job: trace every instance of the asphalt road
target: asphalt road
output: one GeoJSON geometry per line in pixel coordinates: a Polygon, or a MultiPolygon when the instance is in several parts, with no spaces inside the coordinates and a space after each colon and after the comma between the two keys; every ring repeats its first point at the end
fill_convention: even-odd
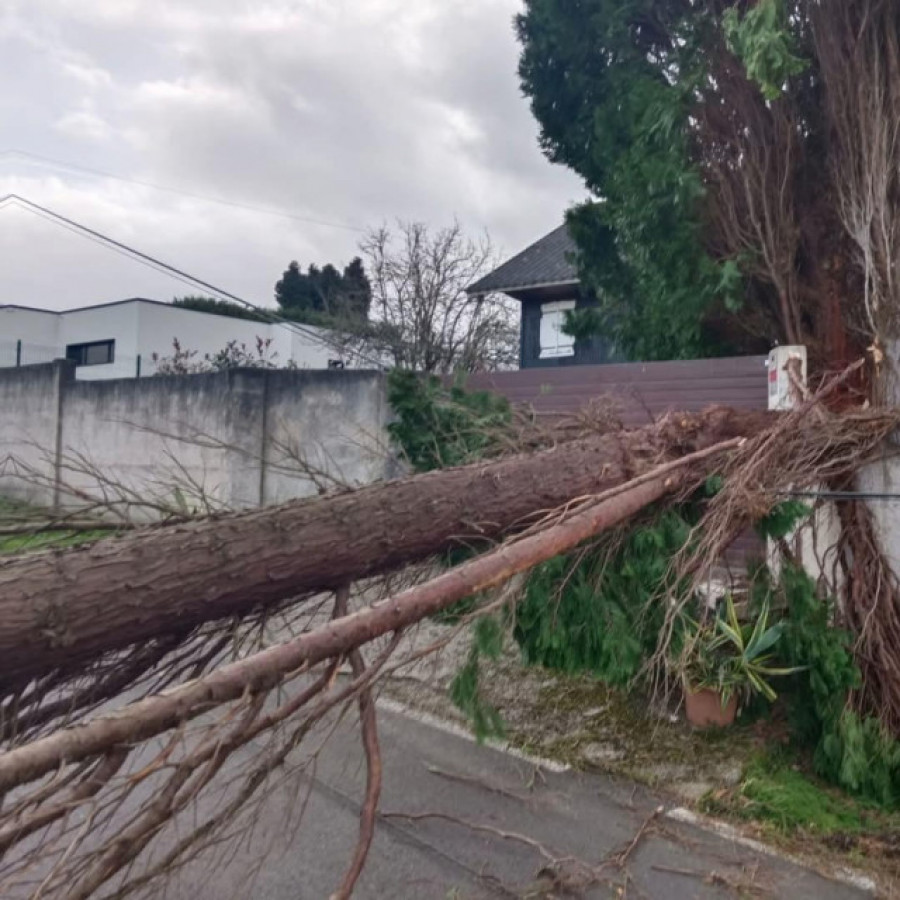
{"type": "MultiPolygon", "coordinates": [[[[819,900],[864,897],[868,894],[785,861],[756,852],[718,835],[654,814],[666,801],[641,788],[600,775],[540,770],[535,765],[396,713],[381,710],[379,721],[385,768],[381,819],[367,865],[354,896],[361,898],[605,897],[710,898],[752,895],[819,900]]],[[[355,844],[364,770],[353,722],[336,728],[313,776],[286,777],[267,800],[251,831],[211,860],[193,863],[170,881],[163,895],[176,900],[220,900],[230,897],[287,900],[328,897],[339,881],[355,844]],[[302,814],[302,827],[291,824],[302,814]]]]}

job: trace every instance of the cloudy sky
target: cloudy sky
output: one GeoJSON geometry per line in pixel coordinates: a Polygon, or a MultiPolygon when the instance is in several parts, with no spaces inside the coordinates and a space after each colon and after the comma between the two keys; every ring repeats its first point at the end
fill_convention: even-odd
{"type": "MultiPolygon", "coordinates": [[[[537,145],[537,130],[516,78],[517,47],[511,24],[520,0],[1,0],[0,5],[0,196],[16,193],[258,303],[271,303],[273,285],[290,260],[344,263],[354,255],[361,229],[402,218],[440,225],[456,217],[473,236],[487,231],[502,254],[514,252],[557,225],[564,209],[585,193],[575,175],[546,162],[537,145]]],[[[9,203],[0,208],[0,302],[63,308],[140,295],[166,300],[191,289],[9,203]]]]}

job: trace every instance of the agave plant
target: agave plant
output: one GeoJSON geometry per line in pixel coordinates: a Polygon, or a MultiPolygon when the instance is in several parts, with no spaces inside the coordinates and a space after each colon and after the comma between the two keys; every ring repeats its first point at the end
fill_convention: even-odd
{"type": "Polygon", "coordinates": [[[768,600],[764,603],[755,619],[743,624],[739,621],[733,597],[728,595],[723,606],[713,620],[707,623],[698,623],[689,619],[689,632],[682,661],[682,672],[692,691],[708,689],[719,693],[725,705],[734,693],[761,694],[771,702],[775,700],[777,695],[769,682],[771,678],[793,674],[801,669],[776,666],[773,649],[780,639],[785,623],[769,624],[770,610],[768,600]]]}

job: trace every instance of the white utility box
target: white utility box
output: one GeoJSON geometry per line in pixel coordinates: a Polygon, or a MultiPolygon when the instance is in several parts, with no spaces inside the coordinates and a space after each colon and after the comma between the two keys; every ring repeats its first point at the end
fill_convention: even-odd
{"type": "Polygon", "coordinates": [[[804,389],[807,383],[807,348],[801,345],[791,346],[776,346],[770,353],[767,360],[768,378],[768,409],[772,411],[792,409],[803,396],[791,378],[790,371],[794,372],[804,389]]]}

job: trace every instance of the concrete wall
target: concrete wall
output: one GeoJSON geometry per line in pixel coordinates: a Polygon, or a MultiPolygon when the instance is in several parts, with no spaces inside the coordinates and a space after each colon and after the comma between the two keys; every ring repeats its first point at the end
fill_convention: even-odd
{"type": "Polygon", "coordinates": [[[868,494],[884,495],[878,499],[870,499],[868,503],[878,529],[882,547],[887,555],[895,573],[900,574],[900,459],[897,455],[897,446],[889,445],[884,451],[882,458],[861,470],[858,476],[856,486],[859,491],[868,494]]]}
{"type": "Polygon", "coordinates": [[[292,372],[280,370],[267,372],[266,432],[268,436],[263,496],[266,504],[282,502],[297,495],[297,461],[300,457],[313,469],[321,473],[319,484],[328,489],[330,477],[347,484],[364,484],[395,474],[384,428],[391,416],[383,376],[370,372],[348,370],[340,372],[330,371],[292,372]]]}
{"type": "MultiPolygon", "coordinates": [[[[214,374],[92,381],[76,381],[72,364],[61,361],[50,365],[0,370],[0,458],[6,461],[0,472],[0,493],[43,505],[77,506],[85,501],[79,495],[110,498],[125,512],[137,497],[167,506],[183,502],[194,508],[247,508],[308,495],[340,483],[356,486],[389,476],[395,469],[384,432],[389,416],[383,375],[374,372],[348,371],[233,370],[214,374]],[[32,473],[31,483],[20,475],[25,467],[32,473]]],[[[144,508],[138,518],[149,517],[144,508]]]]}
{"type": "Polygon", "coordinates": [[[49,506],[54,504],[60,432],[62,396],[72,377],[72,365],[60,362],[52,364],[0,369],[0,495],[7,494],[26,501],[49,506]],[[25,478],[26,469],[43,483],[34,484],[32,478],[25,478]]]}

